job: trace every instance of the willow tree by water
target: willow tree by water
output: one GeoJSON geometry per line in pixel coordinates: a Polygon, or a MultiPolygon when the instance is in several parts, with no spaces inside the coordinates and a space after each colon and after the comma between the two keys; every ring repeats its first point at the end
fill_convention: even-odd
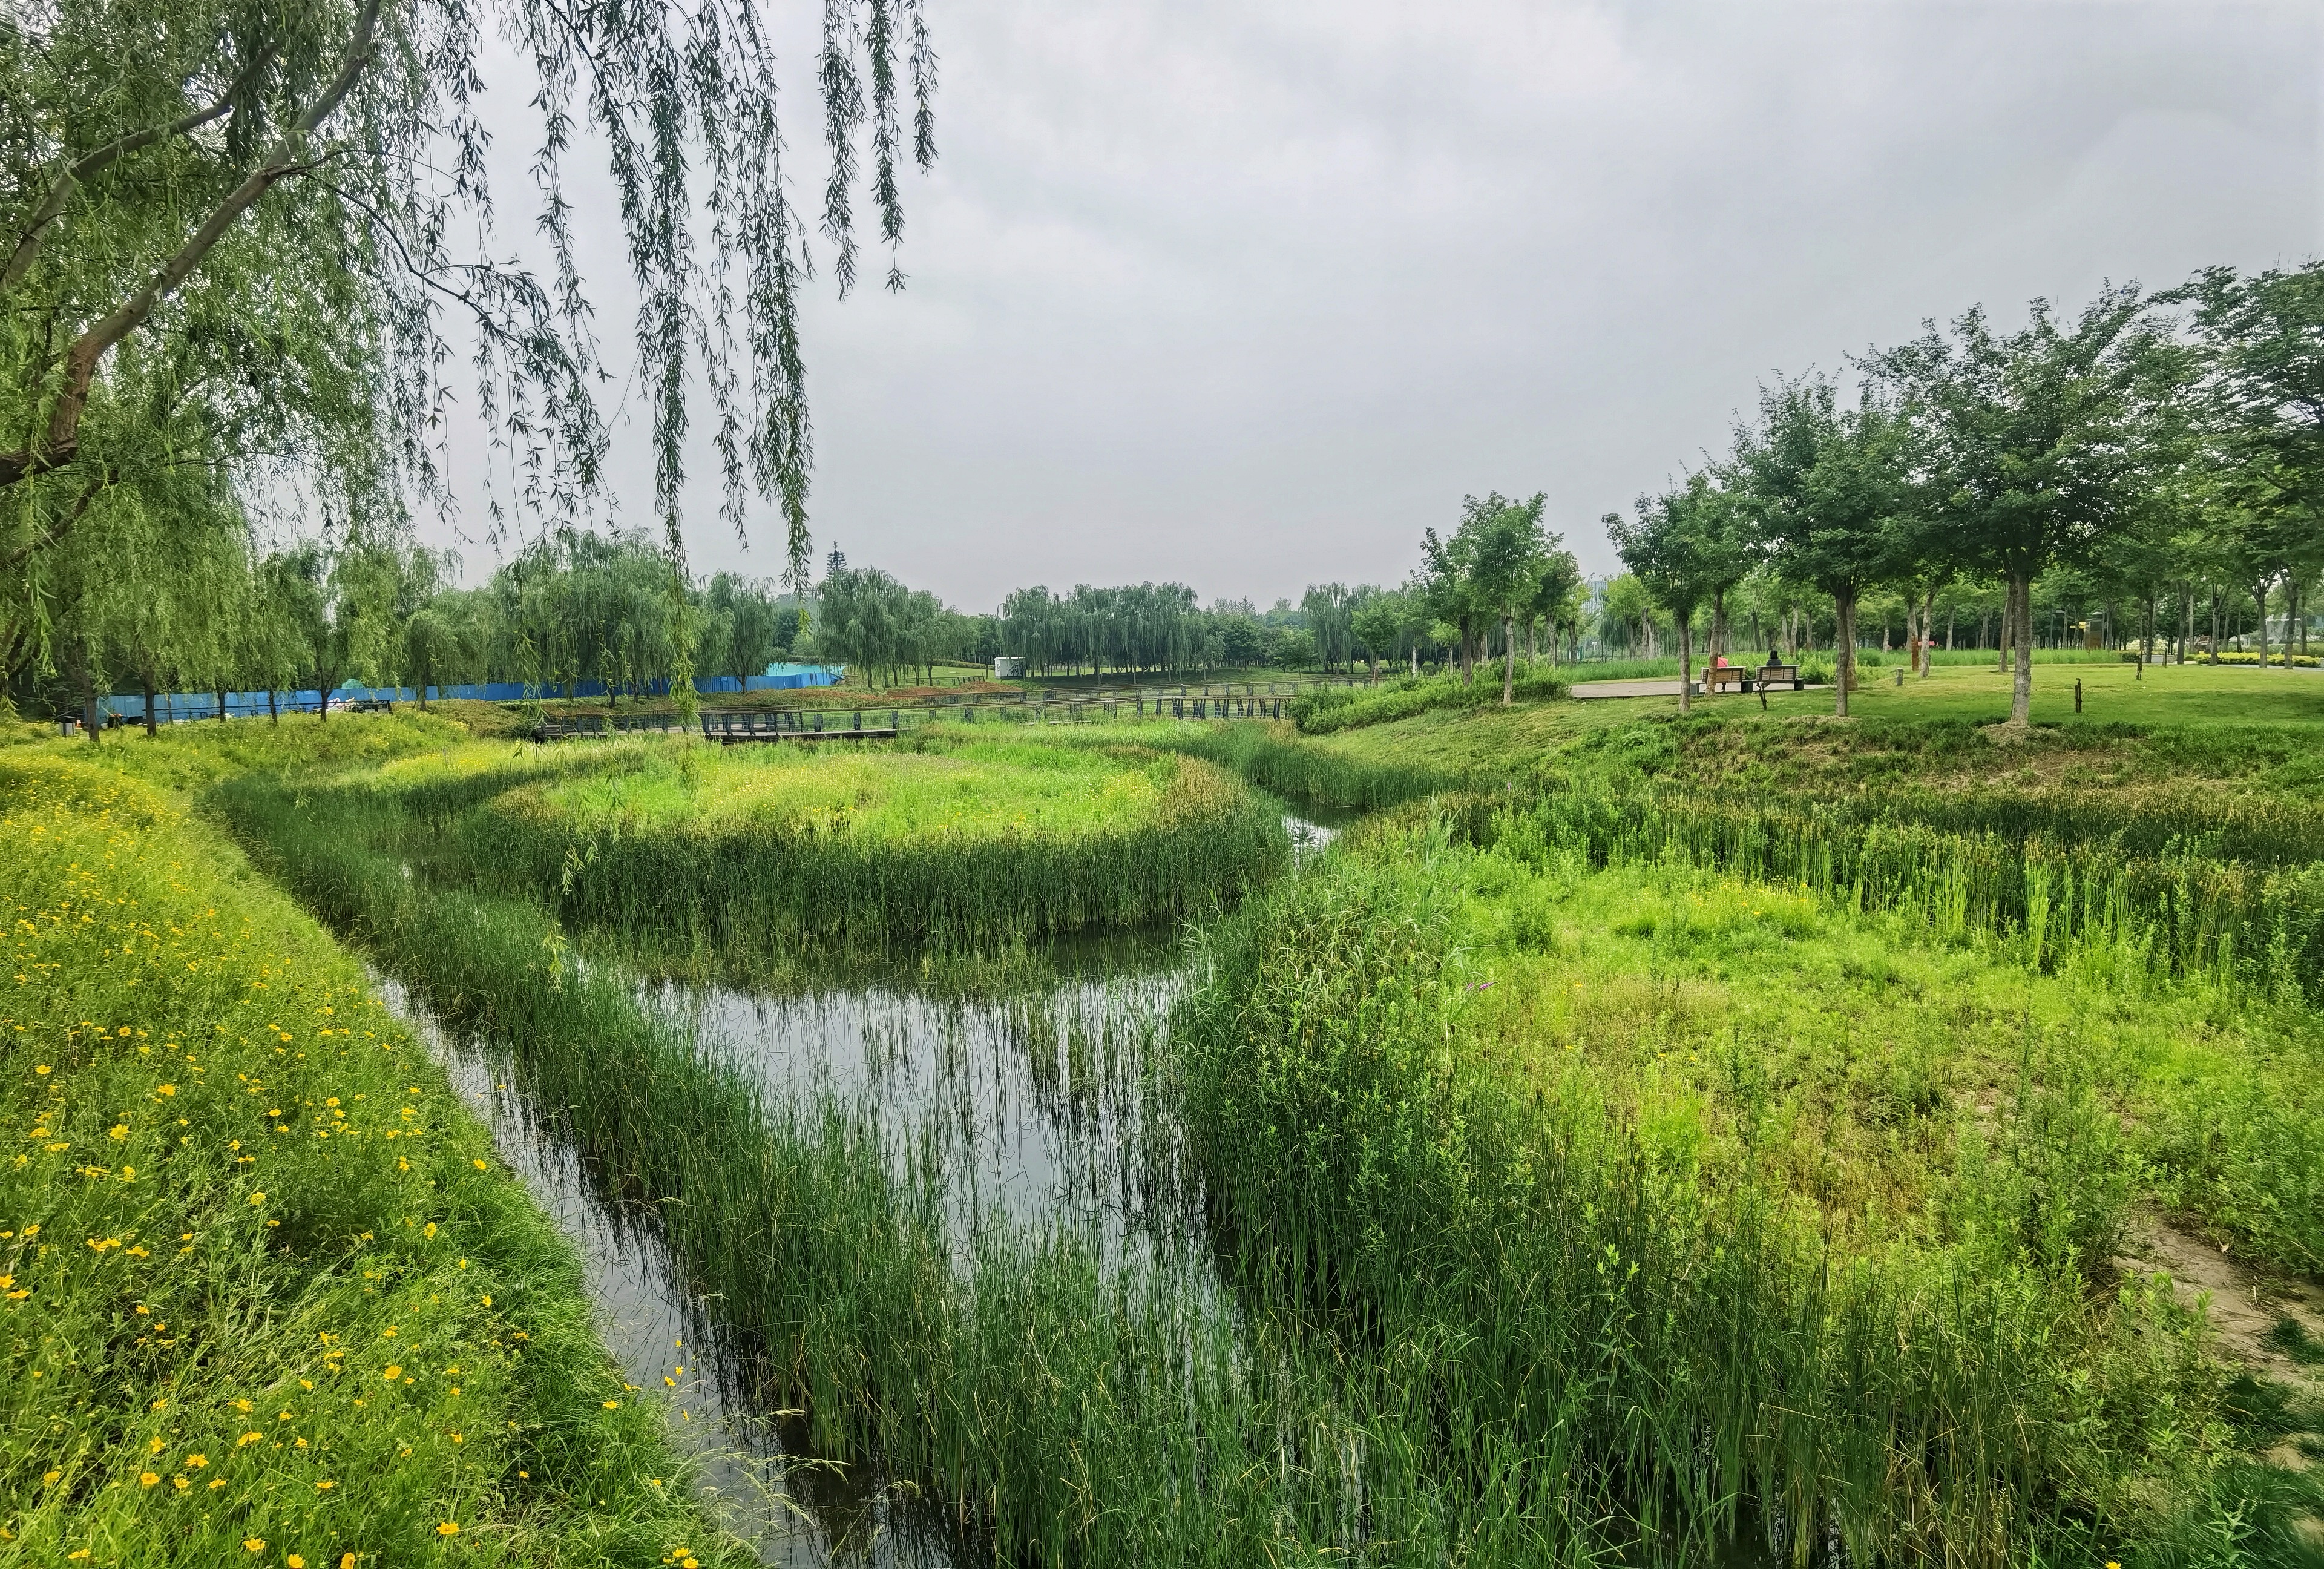
{"type": "MultiPolygon", "coordinates": [[[[69,542],[116,491],[181,465],[227,474],[246,512],[279,508],[355,534],[394,532],[418,504],[451,510],[444,475],[451,335],[473,338],[473,410],[491,445],[486,537],[497,538],[518,507],[552,529],[586,520],[604,488],[608,435],[595,399],[604,364],[564,175],[576,144],[602,145],[638,304],[635,374],[650,406],[655,495],[675,612],[685,577],[682,448],[694,421],[688,385],[706,389],[726,523],[742,532],[754,495],[780,512],[792,585],[806,584],[810,433],[798,317],[809,226],[788,196],[772,38],[757,6],[601,0],[325,0],[291,7],[260,0],[32,0],[0,15],[0,578],[12,617],[41,631],[69,542]],[[545,269],[492,260],[496,203],[486,181],[487,97],[475,65],[492,29],[529,68],[537,221],[545,269]]],[[[842,294],[860,275],[853,193],[868,175],[890,287],[900,287],[901,165],[932,163],[935,59],[918,0],[826,0],[816,75],[830,160],[818,222],[842,294]]]]}

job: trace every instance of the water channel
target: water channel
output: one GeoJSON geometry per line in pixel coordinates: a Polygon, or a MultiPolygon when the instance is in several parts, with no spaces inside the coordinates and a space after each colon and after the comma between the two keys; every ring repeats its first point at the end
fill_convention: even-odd
{"type": "MultiPolygon", "coordinates": [[[[1058,944],[1047,956],[1056,978],[1045,989],[995,999],[933,996],[896,985],[838,985],[806,995],[770,996],[715,986],[658,986],[651,996],[664,1016],[687,1021],[703,1049],[746,1069],[771,1104],[838,1108],[875,1121],[899,1178],[912,1160],[939,1160],[953,1232],[963,1246],[986,1224],[1068,1228],[1097,1241],[1109,1263],[1162,1265],[1199,1289],[1216,1289],[1172,1111],[1153,1074],[1168,1005],[1186,974],[1182,935],[1165,928],[1058,944]]],[[[470,1104],[489,1122],[498,1149],[580,1251],[602,1335],[632,1384],[666,1400],[673,1430],[696,1463],[698,1483],[726,1526],[755,1545],[764,1563],[791,1566],[951,1564],[954,1540],[877,1479],[796,1461],[783,1414],[757,1400],[744,1340],[692,1290],[660,1240],[650,1211],[610,1198],[586,1170],[568,1131],[506,1077],[500,1056],[444,1029],[400,986],[383,981],[385,997],[420,1031],[470,1104]]],[[[1352,817],[1304,808],[1285,813],[1296,855],[1317,853],[1352,817]]]]}

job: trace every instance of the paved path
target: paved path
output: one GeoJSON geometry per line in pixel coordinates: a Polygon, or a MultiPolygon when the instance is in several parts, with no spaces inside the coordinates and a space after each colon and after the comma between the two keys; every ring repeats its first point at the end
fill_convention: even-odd
{"type": "Polygon", "coordinates": [[[1625,680],[1575,683],[1571,688],[1572,696],[1579,699],[1655,697],[1677,697],[1681,682],[1674,678],[1662,680],[1625,680]]]}
{"type": "MultiPolygon", "coordinates": [[[[1656,680],[1626,680],[1575,683],[1570,692],[1575,699],[1588,699],[1660,697],[1675,698],[1679,693],[1681,682],[1674,678],[1656,680]]],[[[1808,691],[1829,690],[1828,685],[1811,684],[1803,689],[1808,691]]],[[[1753,694],[1723,693],[1718,697],[1749,697],[1753,694]]],[[[1698,698],[1705,696],[1698,691],[1698,698]]]]}

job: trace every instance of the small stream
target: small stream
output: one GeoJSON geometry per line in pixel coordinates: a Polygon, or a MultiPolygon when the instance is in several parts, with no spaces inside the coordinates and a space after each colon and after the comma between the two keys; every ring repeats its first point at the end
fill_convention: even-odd
{"type": "MultiPolygon", "coordinates": [[[[771,1104],[836,1104],[876,1120],[899,1179],[913,1158],[941,1161],[954,1234],[964,1243],[985,1225],[1061,1227],[1097,1239],[1109,1262],[1169,1264],[1176,1278],[1215,1285],[1175,1120],[1154,1074],[1170,1000],[1185,983],[1185,953],[1176,930],[1160,928],[1062,942],[1048,953],[1060,978],[1045,990],[993,1000],[935,997],[894,985],[841,985],[804,996],[768,996],[721,986],[658,985],[652,1000],[723,1059],[747,1066],[771,1104]]],[[[400,986],[383,979],[383,995],[420,1034],[491,1129],[499,1151],[579,1250],[604,1339],[633,1386],[666,1396],[672,1426],[726,1526],[755,1544],[764,1563],[786,1565],[951,1564],[951,1542],[873,1480],[792,1462],[780,1417],[753,1398],[747,1358],[710,1306],[690,1294],[647,1212],[605,1198],[558,1121],[495,1075],[496,1056],[445,1029],[400,986]]],[[[1285,812],[1298,857],[1318,853],[1355,817],[1303,808],[1285,812]]]]}

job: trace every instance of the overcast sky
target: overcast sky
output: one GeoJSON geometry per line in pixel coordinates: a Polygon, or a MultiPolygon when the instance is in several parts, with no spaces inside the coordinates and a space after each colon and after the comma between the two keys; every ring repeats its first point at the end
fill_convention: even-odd
{"type": "MultiPolygon", "coordinates": [[[[817,558],[834,544],[967,610],[990,610],[1011,586],[1176,579],[1212,597],[1296,598],[1311,581],[1397,582],[1414,566],[1421,529],[1449,524],[1464,492],[1547,493],[1551,521],[1593,573],[1613,566],[1598,519],[1716,449],[1770,373],[1827,366],[1982,300],[2009,320],[2036,294],[2076,307],[2105,279],[2167,287],[2200,264],[2297,264],[2324,251],[2324,8],[2311,4],[1857,4],[1382,5],[1358,0],[927,0],[942,65],[936,171],[908,182],[907,291],[834,299],[825,272],[805,319],[818,459],[811,501],[817,558]]],[[[695,487],[687,532],[696,568],[779,572],[779,526],[761,507],[745,552],[716,520],[711,486],[695,487]]],[[[773,0],[791,34],[793,175],[805,203],[819,189],[810,70],[816,5],[773,0]]],[[[627,521],[647,522],[642,409],[632,401],[616,450],[627,521]]],[[[589,252],[604,320],[627,319],[611,232],[589,252]]],[[[503,99],[521,98],[521,74],[487,62],[503,99]]],[[[468,580],[490,572],[493,550],[467,545],[468,580]]],[[[504,204],[524,194],[517,162],[501,180],[504,204]]]]}

